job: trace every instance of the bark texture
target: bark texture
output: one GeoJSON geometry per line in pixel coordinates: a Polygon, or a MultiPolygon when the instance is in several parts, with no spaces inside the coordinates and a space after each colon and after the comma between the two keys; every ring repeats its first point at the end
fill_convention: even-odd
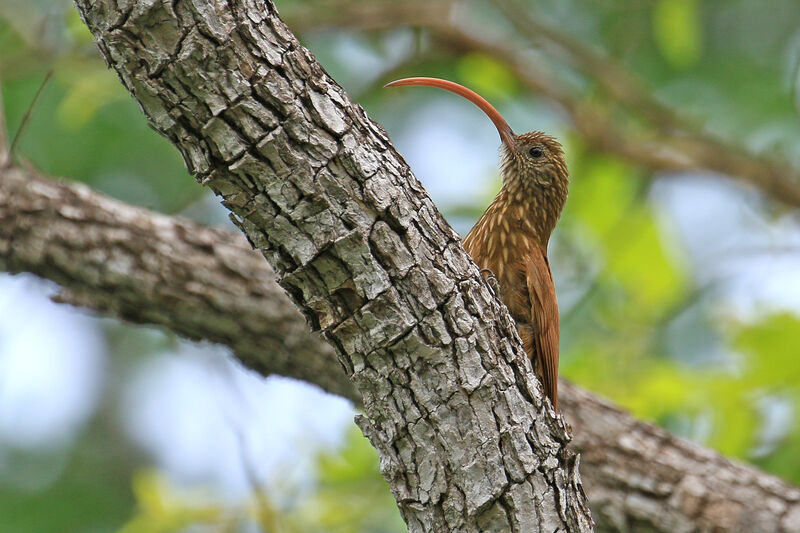
{"type": "Polygon", "coordinates": [[[573,425],[574,445],[582,454],[581,470],[598,529],[603,531],[685,533],[703,532],[800,533],[800,489],[752,467],[733,462],[710,450],[671,435],[663,429],[635,420],[629,415],[570,384],[562,382],[562,408],[567,419],[573,425]]]}
{"type": "MultiPolygon", "coordinates": [[[[302,379],[359,402],[358,395],[340,368],[332,347],[306,326],[305,320],[274,281],[274,272],[262,258],[248,247],[241,236],[196,225],[123,204],[79,185],[52,182],[18,169],[0,170],[0,269],[31,272],[58,282],[65,288],[58,299],[133,321],[162,325],[183,336],[227,344],[238,358],[263,374],[272,373],[302,379]]],[[[598,530],[626,532],[635,531],[675,532],[716,531],[770,533],[800,531],[800,490],[753,468],[728,461],[717,454],[677,438],[659,428],[643,423],[562,380],[560,385],[562,410],[574,433],[572,445],[582,453],[581,472],[598,530]]]]}
{"type": "Polygon", "coordinates": [[[139,103],[153,126],[179,148],[191,172],[223,199],[237,225],[272,264],[282,285],[309,320],[337,349],[339,359],[363,401],[365,414],[356,421],[380,454],[382,468],[410,531],[591,531],[592,524],[579,479],[577,457],[566,448],[569,436],[562,419],[544,402],[507,310],[499,303],[460,244],[459,236],[448,226],[385,135],[327,74],[280,21],[272,3],[248,0],[147,1],[76,0],[77,8],[96,38],[104,56],[139,103]]]}
{"type": "Polygon", "coordinates": [[[315,383],[326,390],[357,402],[361,400],[345,376],[333,350],[318,334],[312,333],[299,312],[275,281],[275,274],[263,258],[252,250],[242,235],[204,227],[132,206],[95,192],[81,184],[50,181],[18,168],[0,169],[0,269],[12,272],[30,272],[60,284],[59,301],[87,307],[134,323],[159,325],[190,339],[228,345],[239,360],[264,375],[275,373],[315,383]]]}

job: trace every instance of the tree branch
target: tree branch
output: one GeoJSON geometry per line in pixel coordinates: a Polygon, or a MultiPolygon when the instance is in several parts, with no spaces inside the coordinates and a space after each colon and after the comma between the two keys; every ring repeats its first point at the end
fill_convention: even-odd
{"type": "Polygon", "coordinates": [[[230,347],[238,359],[263,375],[280,374],[313,383],[332,393],[360,403],[360,398],[349,383],[330,345],[310,330],[302,316],[275,282],[275,274],[263,258],[252,250],[242,235],[201,227],[188,221],[161,215],[108,198],[81,184],[52,182],[20,168],[0,168],[0,268],[10,272],[31,272],[62,285],[56,301],[82,306],[137,324],[156,324],[191,340],[216,342],[230,347]]]}
{"type": "Polygon", "coordinates": [[[310,15],[304,6],[292,7],[288,20],[300,30],[332,26],[376,30],[394,28],[404,25],[428,29],[442,46],[460,52],[478,52],[491,56],[511,70],[528,89],[551,100],[564,110],[582,138],[598,149],[619,155],[632,162],[653,170],[679,171],[696,170],[717,172],[753,186],[776,201],[795,208],[800,207],[800,171],[784,162],[750,153],[743,147],[733,146],[699,129],[695,123],[649,96],[638,79],[620,65],[589,50],[530,15],[527,10],[508,0],[493,0],[514,28],[530,41],[546,41],[570,60],[592,80],[600,85],[608,96],[622,107],[636,112],[638,118],[648,118],[650,131],[625,129],[618,117],[610,116],[609,109],[564,83],[532,61],[517,47],[508,44],[508,37],[493,36],[491,28],[484,27],[474,32],[458,17],[457,3],[449,0],[434,2],[413,12],[396,9],[390,1],[371,4],[367,12],[361,13],[363,4],[344,1],[327,3],[326,17],[310,15]]]}
{"type": "MultiPolygon", "coordinates": [[[[359,403],[360,398],[343,372],[330,345],[309,330],[304,319],[274,281],[273,269],[237,235],[200,226],[124,204],[77,184],[56,183],[18,169],[0,170],[0,269],[32,272],[62,284],[64,288],[58,299],[138,323],[156,324],[191,339],[219,342],[230,347],[238,359],[265,375],[273,373],[304,380],[359,403]]],[[[672,436],[662,429],[640,422],[593,396],[562,380],[560,390],[563,414],[573,427],[574,445],[582,454],[581,471],[599,531],[631,531],[637,528],[655,532],[698,531],[747,531],[759,533],[797,530],[800,519],[800,490],[776,478],[672,436]]]]}
{"type": "Polygon", "coordinates": [[[0,168],[4,167],[7,163],[9,145],[8,147],[7,134],[7,125],[5,115],[5,105],[3,99],[3,80],[1,75],[0,78],[0,168]]]}
{"type": "Polygon", "coordinates": [[[222,198],[239,227],[272,264],[281,283],[312,324],[337,348],[338,357],[363,401],[365,415],[356,421],[379,453],[384,473],[410,531],[591,531],[591,520],[579,480],[576,457],[567,450],[568,434],[561,418],[544,401],[511,319],[462,248],[457,234],[449,227],[380,128],[331,79],[281,22],[272,3],[252,0],[164,2],[130,0],[120,12],[116,0],[75,1],[104,56],[145,111],[153,127],[179,147],[191,172],[222,198]]]}

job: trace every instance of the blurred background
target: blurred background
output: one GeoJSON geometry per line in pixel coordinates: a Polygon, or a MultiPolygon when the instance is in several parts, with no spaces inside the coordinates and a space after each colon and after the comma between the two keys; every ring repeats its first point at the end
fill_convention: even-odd
{"type": "MultiPolygon", "coordinates": [[[[800,4],[793,0],[690,0],[300,1],[280,0],[277,7],[286,21],[338,82],[385,128],[449,221],[464,236],[499,188],[497,133],[489,121],[470,103],[436,89],[380,89],[390,79],[412,75],[441,76],[472,87],[496,105],[516,131],[544,130],[557,136],[565,146],[572,177],[570,199],[550,246],[562,317],[561,375],[670,431],[800,485],[800,192],[800,61],[800,4]]],[[[285,379],[264,379],[238,366],[220,347],[188,343],[165,331],[128,325],[49,301],[56,287],[30,275],[0,276],[0,529],[4,532],[196,531],[397,532],[405,529],[369,445],[352,425],[353,406],[312,387],[285,379]]],[[[102,59],[68,0],[0,0],[0,85],[9,137],[13,137],[44,78],[53,71],[17,144],[15,157],[58,179],[76,180],[130,203],[216,225],[226,225],[225,211],[187,174],[175,149],[149,129],[137,106],[102,59]]]]}

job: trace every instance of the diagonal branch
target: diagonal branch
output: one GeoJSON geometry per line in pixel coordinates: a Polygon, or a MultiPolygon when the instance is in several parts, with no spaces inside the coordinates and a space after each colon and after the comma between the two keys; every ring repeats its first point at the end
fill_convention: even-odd
{"type": "Polygon", "coordinates": [[[52,182],[20,168],[0,169],[0,268],[10,272],[30,272],[62,285],[56,300],[88,308],[138,324],[156,324],[192,340],[215,342],[230,347],[238,359],[263,375],[280,374],[313,383],[328,391],[359,403],[360,398],[347,380],[331,346],[309,328],[305,320],[275,281],[275,274],[266,261],[250,247],[241,235],[209,228],[142,209],[108,198],[81,184],[52,182]]]}
{"type": "Polygon", "coordinates": [[[652,96],[651,91],[647,90],[643,82],[621,64],[610,57],[574,39],[555,27],[550,26],[539,17],[534,16],[534,12],[517,0],[491,0],[492,4],[502,13],[507,21],[532,45],[545,45],[548,50],[561,56],[564,62],[573,65],[593,81],[597,83],[606,94],[622,105],[658,124],[663,130],[695,128],[690,118],[681,115],[652,96]]]}
{"type": "Polygon", "coordinates": [[[410,531],[522,531],[547,530],[592,531],[592,523],[579,479],[576,456],[566,448],[569,437],[563,421],[545,402],[507,310],[495,297],[449,227],[380,128],[337,85],[279,19],[272,3],[253,0],[196,0],[174,3],[130,0],[123,12],[114,0],[75,1],[105,57],[143,109],[153,127],[177,146],[194,175],[223,199],[237,225],[272,264],[282,286],[313,325],[336,347],[338,358],[362,399],[365,415],[356,420],[381,457],[381,467],[410,531]]]}
{"type": "Polygon", "coordinates": [[[8,154],[7,127],[3,97],[3,79],[0,75],[0,168],[4,167],[7,163],[8,154]]]}
{"type": "Polygon", "coordinates": [[[619,155],[630,161],[653,170],[676,171],[696,170],[720,173],[755,187],[776,201],[792,207],[800,207],[800,171],[784,162],[754,154],[701,131],[692,121],[647,95],[639,81],[620,65],[589,50],[539,21],[514,2],[493,0],[520,34],[534,41],[547,41],[600,86],[614,102],[649,120],[653,127],[647,132],[626,128],[602,105],[562,82],[504,39],[493,35],[491,29],[472,30],[458,17],[457,2],[435,2],[410,14],[407,10],[396,10],[390,2],[371,3],[368,14],[359,14],[361,4],[345,0],[328,4],[328,17],[308,16],[302,7],[292,8],[288,19],[300,30],[333,25],[370,30],[389,29],[404,25],[428,29],[442,47],[458,52],[479,52],[490,56],[506,66],[528,89],[549,99],[563,109],[583,139],[598,149],[619,155]],[[384,16],[378,14],[383,8],[384,16]]]}
{"type": "MultiPolygon", "coordinates": [[[[305,320],[274,281],[274,271],[239,236],[133,207],[94,192],[82,185],[52,182],[20,169],[0,170],[0,268],[14,272],[28,271],[57,282],[64,287],[58,299],[137,323],[160,325],[187,338],[217,342],[229,346],[237,358],[264,375],[274,373],[304,380],[359,403],[358,395],[340,367],[332,347],[309,329],[305,320]]],[[[581,470],[599,530],[630,531],[635,526],[657,532],[717,530],[763,532],[793,531],[800,522],[800,490],[778,479],[670,435],[666,431],[635,419],[563,380],[560,385],[562,410],[573,428],[574,446],[582,453],[581,470]]]]}

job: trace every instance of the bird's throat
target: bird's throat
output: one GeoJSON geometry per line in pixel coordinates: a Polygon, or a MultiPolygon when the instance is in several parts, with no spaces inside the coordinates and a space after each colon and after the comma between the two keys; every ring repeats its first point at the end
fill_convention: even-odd
{"type": "Polygon", "coordinates": [[[532,240],[538,244],[542,250],[546,251],[548,242],[560,214],[560,209],[556,211],[552,194],[547,188],[531,184],[522,184],[515,180],[508,180],[504,184],[489,209],[487,209],[487,215],[491,211],[499,216],[499,227],[504,228],[509,227],[512,231],[520,233],[526,240],[532,240]]]}

